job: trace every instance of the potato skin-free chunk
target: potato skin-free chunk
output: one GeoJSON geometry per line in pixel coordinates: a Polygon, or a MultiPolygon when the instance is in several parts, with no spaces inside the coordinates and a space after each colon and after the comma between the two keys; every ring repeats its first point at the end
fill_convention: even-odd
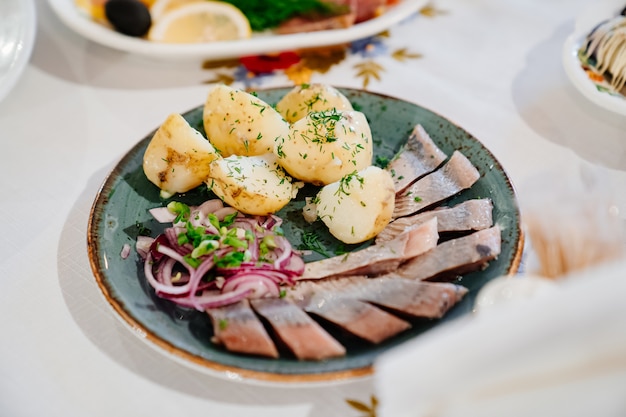
{"type": "Polygon", "coordinates": [[[202,184],[209,174],[211,162],[220,157],[212,145],[179,114],[171,114],[156,131],[146,149],[143,159],[143,170],[149,180],[162,190],[167,196],[188,191],[202,184]]]}
{"type": "Polygon", "coordinates": [[[303,84],[292,88],[276,105],[276,109],[289,123],[293,123],[303,118],[312,112],[328,111],[334,109],[341,111],[347,110],[348,111],[354,110],[349,100],[343,94],[333,87],[325,84],[303,84]]]}
{"type": "Polygon", "coordinates": [[[334,109],[329,111],[314,112],[292,124],[287,137],[275,143],[274,153],[278,156],[280,165],[293,177],[303,181],[317,185],[325,185],[339,180],[344,176],[372,165],[373,151],[373,142],[369,125],[364,114],[356,111],[339,111],[334,109]]]}
{"type": "Polygon", "coordinates": [[[317,215],[326,225],[333,236],[345,243],[351,244],[363,242],[374,237],[388,225],[393,216],[395,191],[393,181],[389,172],[375,166],[370,166],[363,170],[343,177],[340,181],[324,186],[317,195],[317,215]]]}
{"type": "Polygon", "coordinates": [[[242,90],[223,85],[216,85],[208,94],[204,108],[203,115],[204,128],[209,140],[224,158],[233,155],[248,156],[261,155],[274,152],[274,142],[279,138],[286,137],[289,132],[289,125],[275,109],[259,98],[242,90]]]}
{"type": "Polygon", "coordinates": [[[289,203],[293,196],[295,189],[291,182],[291,178],[286,175],[282,169],[276,162],[276,157],[272,154],[257,156],[232,156],[214,161],[211,165],[211,176],[207,180],[207,185],[216,195],[226,203],[241,212],[254,215],[268,215],[276,212],[289,203]]]}

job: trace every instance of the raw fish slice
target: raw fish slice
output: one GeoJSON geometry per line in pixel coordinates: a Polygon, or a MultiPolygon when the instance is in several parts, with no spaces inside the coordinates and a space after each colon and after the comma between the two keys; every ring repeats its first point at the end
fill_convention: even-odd
{"type": "Polygon", "coordinates": [[[464,287],[450,283],[427,282],[410,280],[403,278],[393,276],[369,279],[362,292],[359,292],[358,297],[368,302],[416,317],[422,318],[437,319],[442,317],[467,294],[468,290],[464,287]]]}
{"type": "Polygon", "coordinates": [[[288,34],[310,32],[325,30],[342,29],[347,28],[353,25],[357,22],[359,0],[330,0],[329,4],[338,6],[336,10],[339,14],[328,16],[321,15],[317,17],[314,13],[307,16],[296,16],[289,19],[280,24],[275,30],[277,34],[288,34]]]}
{"type": "Polygon", "coordinates": [[[346,355],[346,349],[301,309],[294,304],[281,298],[252,299],[251,304],[255,311],[266,319],[276,334],[299,360],[319,360],[346,355]]]}
{"type": "Polygon", "coordinates": [[[276,29],[276,33],[281,34],[290,34],[328,30],[338,30],[347,28],[351,26],[355,23],[356,13],[346,13],[340,15],[327,17],[320,19],[313,19],[299,16],[291,18],[283,23],[276,29]]]}
{"type": "Polygon", "coordinates": [[[210,317],[213,325],[214,333],[214,342],[223,344],[226,349],[233,352],[264,356],[275,358],[279,356],[277,349],[258,317],[255,315],[246,299],[235,304],[213,309],[209,309],[206,311],[210,317]]]}
{"type": "Polygon", "coordinates": [[[407,227],[422,223],[434,217],[437,217],[437,226],[439,234],[450,232],[458,232],[484,229],[493,226],[493,217],[492,215],[493,205],[490,199],[471,199],[452,207],[444,207],[397,219],[390,223],[379,234],[376,238],[376,243],[380,243],[391,240],[405,231],[407,227]]]}
{"type": "Polygon", "coordinates": [[[347,0],[339,1],[335,0],[336,3],[343,4],[349,4],[357,13],[356,23],[358,23],[372,19],[384,13],[388,4],[395,4],[386,0],[347,0]]]}
{"type": "Polygon", "coordinates": [[[400,194],[397,194],[393,216],[395,218],[406,216],[417,212],[427,207],[444,200],[457,194],[461,191],[470,187],[480,178],[480,174],[472,164],[463,154],[458,151],[454,151],[454,153],[445,165],[417,181],[400,194]]]}
{"type": "Polygon", "coordinates": [[[450,240],[442,243],[429,252],[409,260],[400,267],[397,272],[402,277],[420,280],[432,280],[442,278],[450,278],[465,273],[481,269],[490,261],[496,258],[501,250],[501,234],[500,229],[497,225],[460,238],[450,240]]]}
{"type": "Polygon", "coordinates": [[[396,335],[411,327],[410,323],[371,305],[356,299],[351,294],[338,294],[332,291],[324,291],[314,294],[308,304],[303,307],[305,311],[323,318],[349,332],[363,339],[376,344],[396,335]]]}
{"type": "Polygon", "coordinates": [[[288,292],[288,297],[298,305],[307,307],[313,305],[323,309],[325,303],[338,299],[352,298],[364,301],[418,318],[427,318],[431,319],[440,318],[452,307],[462,299],[468,291],[465,287],[450,283],[418,281],[401,277],[393,273],[374,278],[357,276],[317,281],[300,282],[288,292]]]}
{"type": "Polygon", "coordinates": [[[447,159],[447,155],[437,147],[423,127],[417,124],[407,140],[407,143],[397,156],[391,161],[387,168],[392,174],[395,186],[396,193],[401,192],[413,182],[424,175],[433,171],[447,159]]]}
{"type": "Polygon", "coordinates": [[[420,225],[413,227],[394,239],[379,245],[373,245],[361,250],[343,255],[312,262],[306,264],[304,274],[298,279],[317,279],[335,276],[358,275],[379,275],[394,270],[404,261],[434,248],[438,242],[437,220],[434,218],[420,225]]]}

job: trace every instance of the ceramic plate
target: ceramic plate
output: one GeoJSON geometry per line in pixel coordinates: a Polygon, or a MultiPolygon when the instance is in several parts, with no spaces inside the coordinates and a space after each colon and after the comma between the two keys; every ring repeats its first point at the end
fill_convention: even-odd
{"type": "Polygon", "coordinates": [[[580,57],[579,52],[588,34],[601,22],[618,15],[625,5],[624,0],[605,0],[596,2],[583,10],[576,21],[575,31],[568,37],[563,47],[563,64],[568,77],[572,83],[588,100],[601,107],[619,114],[626,115],[626,97],[611,90],[606,82],[590,75],[586,69],[585,60],[580,57]]]}
{"type": "Polygon", "coordinates": [[[33,0],[0,0],[0,102],[4,99],[16,84],[23,72],[30,58],[34,44],[36,32],[36,12],[33,0]]]}
{"type": "MultiPolygon", "coordinates": [[[[146,179],[142,167],[142,156],[154,131],[132,148],[113,170],[105,181],[93,205],[88,231],[88,252],[97,283],[115,312],[146,342],[185,364],[222,376],[252,382],[297,383],[338,382],[371,374],[373,361],[381,353],[423,333],[433,326],[471,312],[475,297],[481,287],[495,277],[515,272],[519,265],[523,243],[518,208],[513,188],[501,165],[479,141],[449,121],[418,105],[385,96],[357,90],[341,89],[357,109],[365,113],[369,120],[375,144],[375,155],[380,158],[391,158],[404,142],[415,125],[421,123],[444,152],[450,154],[456,149],[462,151],[482,174],[475,186],[455,197],[449,204],[455,204],[469,198],[488,197],[494,202],[494,220],[502,229],[502,254],[484,270],[463,276],[459,282],[470,290],[468,295],[441,320],[427,323],[415,323],[413,329],[376,346],[360,344],[349,346],[346,357],[316,362],[291,359],[265,359],[229,353],[211,343],[212,330],[208,315],[198,312],[191,312],[173,307],[171,303],[155,297],[145,282],[140,260],[136,254],[124,260],[120,254],[125,243],[133,245],[140,229],[150,228],[152,237],[163,229],[151,219],[147,209],[163,205],[157,188],[146,179]]],[[[308,227],[300,217],[305,193],[299,193],[298,198],[279,213],[284,220],[285,233],[297,248],[298,230],[308,227]]],[[[258,91],[259,98],[274,105],[289,88],[258,91]]],[[[205,187],[177,198],[193,205],[209,197],[205,187]]],[[[191,125],[202,131],[202,106],[183,114],[191,125]]],[[[332,241],[324,228],[317,231],[327,243],[332,241]]]]}
{"type": "Polygon", "coordinates": [[[48,0],[51,6],[62,21],[73,30],[88,39],[112,48],[140,55],[166,60],[214,60],[298,49],[340,44],[380,33],[396,23],[416,12],[427,3],[427,0],[402,0],[381,16],[345,29],[330,30],[315,32],[284,35],[258,35],[246,40],[217,42],[200,44],[169,44],[152,42],[123,35],[93,21],[76,7],[73,0],[48,0]]]}

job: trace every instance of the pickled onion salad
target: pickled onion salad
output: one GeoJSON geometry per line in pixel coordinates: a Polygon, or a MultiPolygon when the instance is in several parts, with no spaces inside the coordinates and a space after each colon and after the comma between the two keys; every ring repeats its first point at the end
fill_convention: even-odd
{"type": "Polygon", "coordinates": [[[304,270],[304,262],[299,252],[293,249],[281,230],[282,219],[274,215],[264,216],[247,216],[230,207],[225,207],[221,200],[214,199],[197,206],[190,206],[180,202],[170,202],[167,206],[152,209],[151,213],[158,222],[171,223],[157,238],[139,236],[137,240],[137,250],[144,261],[144,270],[147,281],[159,297],[170,300],[181,306],[203,310],[229,305],[245,299],[268,297],[282,297],[286,287],[291,286],[304,270]]]}

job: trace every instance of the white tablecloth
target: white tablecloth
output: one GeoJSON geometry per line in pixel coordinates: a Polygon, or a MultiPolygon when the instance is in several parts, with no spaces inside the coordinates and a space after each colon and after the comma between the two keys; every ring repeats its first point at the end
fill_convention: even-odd
{"type": "MultiPolygon", "coordinates": [[[[99,292],[90,270],[86,250],[86,228],[90,206],[104,177],[122,155],[173,112],[183,112],[204,102],[210,81],[234,78],[233,86],[271,87],[294,84],[282,71],[270,76],[251,77],[238,67],[203,68],[195,64],[162,63],[135,57],[89,42],[66,28],[43,0],[37,0],[38,34],[31,60],[19,82],[0,105],[0,190],[0,217],[2,221],[0,279],[0,416],[179,416],[190,415],[346,417],[368,414],[350,404],[350,399],[368,406],[376,394],[372,377],[336,386],[308,388],[281,388],[245,385],[209,376],[172,361],[149,348],[119,322],[99,292]]],[[[626,189],[626,118],[595,107],[570,85],[561,64],[561,48],[578,15],[589,2],[581,0],[482,0],[464,1],[434,0],[428,12],[395,26],[367,53],[349,53],[335,65],[312,73],[310,81],[363,89],[365,78],[358,72],[364,62],[374,61],[380,66],[367,85],[367,89],[418,103],[457,123],[482,141],[500,161],[516,185],[551,168],[575,176],[581,161],[607,168],[611,183],[619,190],[626,189]]],[[[626,193],[618,196],[618,207],[626,214],[626,193]]]]}

